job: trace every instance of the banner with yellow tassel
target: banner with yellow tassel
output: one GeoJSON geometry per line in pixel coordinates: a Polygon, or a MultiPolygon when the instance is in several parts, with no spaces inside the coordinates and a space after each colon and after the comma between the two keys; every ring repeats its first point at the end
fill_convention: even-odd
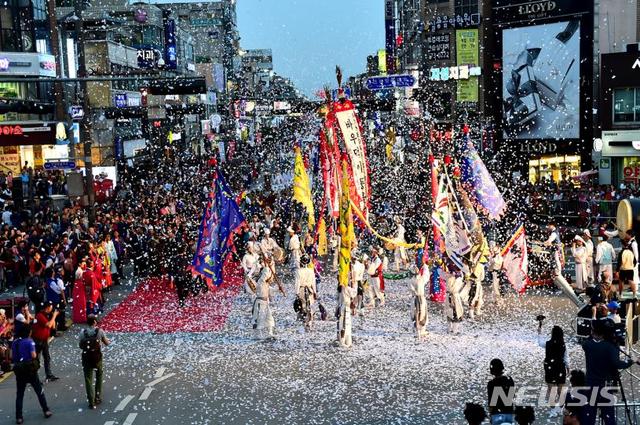
{"type": "Polygon", "coordinates": [[[349,280],[351,256],[351,250],[355,243],[355,236],[352,213],[352,206],[349,195],[349,181],[347,169],[347,163],[345,159],[342,160],[342,193],[340,207],[340,214],[339,229],[341,238],[340,242],[339,261],[339,271],[338,280],[340,285],[345,286],[349,286],[349,280]]]}
{"type": "Polygon", "coordinates": [[[324,217],[321,217],[318,227],[318,243],[317,250],[318,256],[323,256],[327,255],[328,251],[328,247],[326,223],[324,217]]]}
{"type": "Polygon", "coordinates": [[[308,224],[311,229],[315,224],[314,208],[311,191],[309,178],[306,171],[300,148],[299,146],[295,146],[294,176],[293,181],[293,198],[304,206],[308,214],[308,224]]]}

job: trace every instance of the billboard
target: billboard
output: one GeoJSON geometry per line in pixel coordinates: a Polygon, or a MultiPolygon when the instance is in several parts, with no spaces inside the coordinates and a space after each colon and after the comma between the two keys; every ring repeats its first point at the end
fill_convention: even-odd
{"type": "Polygon", "coordinates": [[[503,103],[502,118],[505,138],[518,139],[578,139],[580,135],[580,20],[574,20],[506,29],[502,33],[503,80],[502,85],[503,103]]]}
{"type": "MultiPolygon", "coordinates": [[[[470,29],[466,30],[456,30],[456,58],[458,66],[465,65],[472,67],[479,65],[479,34],[477,29],[470,29]]],[[[457,93],[456,98],[458,102],[478,102],[478,87],[479,89],[478,77],[471,77],[468,79],[459,79],[457,82],[457,93]]]]}

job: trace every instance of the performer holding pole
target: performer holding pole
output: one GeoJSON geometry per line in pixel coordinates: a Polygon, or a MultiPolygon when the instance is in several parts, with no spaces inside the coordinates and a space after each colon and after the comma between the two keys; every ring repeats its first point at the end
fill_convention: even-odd
{"type": "Polygon", "coordinates": [[[425,262],[419,270],[417,275],[410,285],[410,289],[414,299],[411,312],[411,316],[418,341],[422,341],[426,337],[427,333],[428,315],[426,293],[426,288],[430,281],[430,273],[428,265],[425,262]]]}

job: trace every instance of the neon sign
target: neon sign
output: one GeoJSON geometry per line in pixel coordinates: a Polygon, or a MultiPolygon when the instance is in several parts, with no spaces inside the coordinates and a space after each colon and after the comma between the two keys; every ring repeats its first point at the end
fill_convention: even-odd
{"type": "Polygon", "coordinates": [[[18,125],[2,125],[4,126],[0,126],[0,135],[8,136],[11,135],[23,135],[24,133],[22,126],[18,125]]]}

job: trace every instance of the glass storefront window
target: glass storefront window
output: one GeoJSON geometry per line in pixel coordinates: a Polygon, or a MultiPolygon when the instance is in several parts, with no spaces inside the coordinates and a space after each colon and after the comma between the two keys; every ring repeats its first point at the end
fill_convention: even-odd
{"type": "Polygon", "coordinates": [[[21,89],[22,85],[18,83],[6,82],[0,82],[0,98],[12,98],[10,99],[18,98],[23,99],[24,97],[21,89]]]}
{"type": "Polygon", "coordinates": [[[640,88],[622,88],[614,90],[613,114],[615,123],[623,123],[636,122],[640,121],[639,107],[640,105],[640,88]]]}
{"type": "Polygon", "coordinates": [[[564,156],[554,156],[542,157],[538,159],[529,161],[529,182],[536,183],[542,180],[559,182],[580,174],[580,157],[576,155],[566,155],[564,156]]]}
{"type": "Polygon", "coordinates": [[[623,181],[637,183],[640,176],[640,157],[623,157],[622,160],[622,169],[618,171],[619,177],[619,181],[623,181]]]}

